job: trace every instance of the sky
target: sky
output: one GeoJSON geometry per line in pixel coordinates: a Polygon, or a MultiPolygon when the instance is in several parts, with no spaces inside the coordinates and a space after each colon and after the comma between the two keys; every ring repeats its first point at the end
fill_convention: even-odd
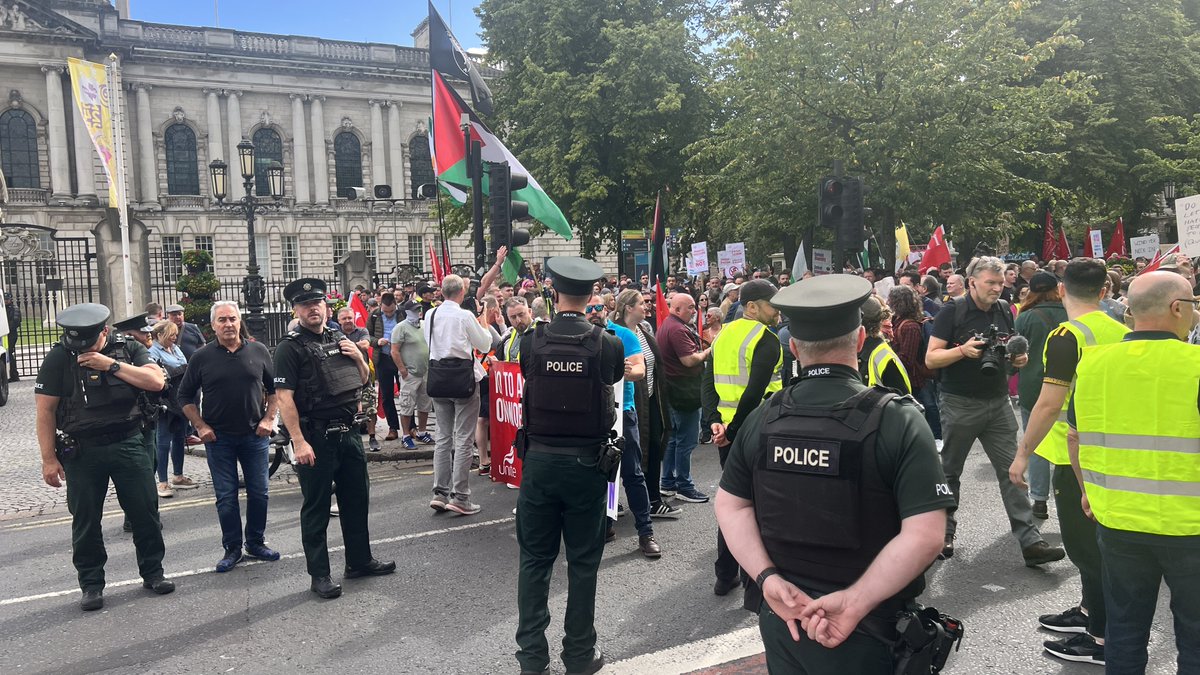
{"type": "MultiPolygon", "coordinates": [[[[427,0],[130,0],[130,13],[133,20],[194,26],[215,26],[244,31],[307,36],[352,41],[385,43],[412,46],[411,32],[427,16],[427,0]]],[[[464,48],[471,49],[481,46],[478,20],[474,13],[479,0],[434,0],[434,4],[464,48]]]]}

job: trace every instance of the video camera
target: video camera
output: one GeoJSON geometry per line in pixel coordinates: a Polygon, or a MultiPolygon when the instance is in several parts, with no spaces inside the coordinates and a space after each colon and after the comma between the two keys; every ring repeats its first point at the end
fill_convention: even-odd
{"type": "Polygon", "coordinates": [[[980,370],[983,375],[990,377],[1000,372],[1002,363],[1007,359],[1027,353],[1029,346],[1028,340],[1022,336],[1000,332],[996,325],[992,324],[984,332],[977,332],[973,335],[973,339],[985,342],[981,347],[980,370]]]}

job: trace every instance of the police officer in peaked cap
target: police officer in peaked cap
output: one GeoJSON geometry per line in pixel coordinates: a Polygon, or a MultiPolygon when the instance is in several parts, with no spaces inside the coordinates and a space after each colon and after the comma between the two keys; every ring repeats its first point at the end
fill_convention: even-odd
{"type": "Polygon", "coordinates": [[[369,371],[361,350],[341,332],[329,329],[326,323],[326,287],[322,280],[302,277],[283,288],[283,296],[291,303],[299,324],[277,345],[274,356],[275,382],[282,417],[293,442],[296,470],[302,490],[301,535],[313,592],[326,599],[340,597],[342,586],[332,582],[326,536],[335,484],[346,556],[345,579],[392,574],[396,563],[374,560],[370,549],[367,519],[369,500],[369,479],[364,451],[356,420],[360,391],[368,379],[369,371]]]}
{"type": "Polygon", "coordinates": [[[106,306],[83,302],[59,312],[56,320],[63,333],[61,341],[50,348],[40,368],[35,387],[37,410],[37,437],[42,459],[43,478],[50,486],[59,487],[66,481],[68,506],[72,516],[73,561],[82,593],[81,609],[88,611],[103,608],[104,565],[107,558],[101,528],[104,500],[111,480],[130,524],[143,586],[161,595],[173,592],[175,584],[165,579],[162,564],[165,548],[160,528],[153,462],[142,437],[144,418],[138,401],[142,392],[159,392],[165,387],[165,376],[144,347],[105,326],[111,314],[106,306]]]}
{"type": "MultiPolygon", "coordinates": [[[[161,392],[139,391],[139,403],[143,416],[142,428],[143,442],[150,457],[152,468],[157,471],[157,442],[156,433],[158,419],[163,410],[164,397],[172,394],[168,386],[161,392]]],[[[152,343],[152,326],[147,323],[147,313],[143,312],[113,324],[113,328],[120,332],[125,338],[136,342],[149,349],[152,343]]],[[[132,523],[127,516],[123,524],[123,531],[132,533],[132,523]]],[[[165,377],[169,380],[169,375],[163,367],[165,377]]]]}
{"type": "Polygon", "coordinates": [[[600,265],[578,257],[553,257],[546,262],[546,273],[553,277],[558,297],[556,315],[549,324],[539,324],[520,338],[519,362],[525,381],[523,401],[524,447],[522,480],[517,506],[516,525],[519,549],[517,657],[523,674],[548,673],[550,658],[545,632],[550,620],[547,603],[552,572],[562,540],[568,565],[568,596],[562,656],[568,674],[592,674],[604,666],[604,657],[597,648],[594,621],[597,576],[605,542],[607,476],[600,461],[616,420],[618,403],[612,387],[624,376],[624,349],[618,337],[586,321],[585,310],[594,283],[604,275],[600,265]]]}
{"type": "Polygon", "coordinates": [[[891,675],[894,669],[890,640],[896,638],[896,615],[924,591],[924,571],[941,551],[946,507],[953,506],[931,432],[918,406],[886,389],[865,387],[858,371],[857,354],[867,336],[861,324],[861,306],[872,290],[868,280],[848,275],[827,275],[807,279],[780,290],[770,302],[789,318],[792,338],[788,347],[799,362],[801,379],[770,398],[752,413],[729,451],[716,501],[717,519],[730,550],[754,583],[747,590],[747,607],[758,610],[769,670],[773,672],[891,675]]]}

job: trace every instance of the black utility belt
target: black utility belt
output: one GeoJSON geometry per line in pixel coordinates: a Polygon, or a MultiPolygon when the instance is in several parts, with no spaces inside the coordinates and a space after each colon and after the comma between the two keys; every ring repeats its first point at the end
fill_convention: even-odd
{"type": "Polygon", "coordinates": [[[307,431],[306,435],[313,435],[313,431],[327,436],[338,433],[347,433],[356,426],[354,416],[327,420],[321,419],[301,418],[301,426],[307,431]]]}
{"type": "Polygon", "coordinates": [[[102,433],[82,432],[74,434],[70,434],[70,438],[74,439],[80,449],[85,449],[103,446],[127,439],[142,431],[142,420],[135,420],[127,425],[106,430],[102,433]]]}
{"type": "Polygon", "coordinates": [[[565,447],[551,446],[534,440],[530,440],[527,452],[534,452],[553,455],[594,458],[600,454],[602,445],[598,443],[590,445],[565,447]]]}

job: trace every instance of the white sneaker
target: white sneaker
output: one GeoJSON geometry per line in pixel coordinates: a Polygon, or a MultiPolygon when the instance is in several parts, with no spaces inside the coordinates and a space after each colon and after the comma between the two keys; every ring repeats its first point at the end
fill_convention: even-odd
{"type": "Polygon", "coordinates": [[[935,446],[938,452],[941,453],[943,448],[943,440],[941,439],[935,439],[935,446]]]}
{"type": "Polygon", "coordinates": [[[174,492],[168,483],[164,482],[157,483],[157,495],[161,498],[170,498],[174,496],[174,492]]]}
{"type": "Polygon", "coordinates": [[[480,506],[467,500],[462,501],[458,500],[452,500],[446,504],[446,510],[455,512],[461,515],[473,515],[478,513],[482,510],[480,506]]]}

